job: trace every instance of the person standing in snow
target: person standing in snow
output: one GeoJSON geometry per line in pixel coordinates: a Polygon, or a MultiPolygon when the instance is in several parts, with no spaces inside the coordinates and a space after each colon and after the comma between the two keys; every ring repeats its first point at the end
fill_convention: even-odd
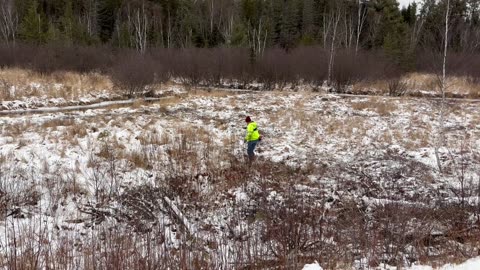
{"type": "Polygon", "coordinates": [[[247,134],[245,138],[245,140],[248,144],[247,149],[248,158],[250,163],[255,159],[255,155],[254,151],[257,144],[261,139],[261,136],[258,130],[258,127],[256,122],[252,121],[250,117],[248,115],[245,120],[247,124],[247,134]]]}

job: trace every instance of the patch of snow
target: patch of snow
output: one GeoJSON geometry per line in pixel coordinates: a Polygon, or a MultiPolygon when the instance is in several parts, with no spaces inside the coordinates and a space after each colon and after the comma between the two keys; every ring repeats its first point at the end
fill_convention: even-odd
{"type": "Polygon", "coordinates": [[[304,266],[302,270],[323,270],[323,268],[319,265],[317,261],[316,261],[312,264],[307,264],[304,266]]]}
{"type": "Polygon", "coordinates": [[[480,257],[476,257],[478,258],[471,259],[459,265],[453,265],[449,264],[443,267],[442,270],[479,270],[480,268],[480,257]]]}
{"type": "Polygon", "coordinates": [[[240,188],[238,189],[234,191],[235,201],[238,203],[242,202],[246,202],[248,199],[248,195],[243,191],[240,188]]]}

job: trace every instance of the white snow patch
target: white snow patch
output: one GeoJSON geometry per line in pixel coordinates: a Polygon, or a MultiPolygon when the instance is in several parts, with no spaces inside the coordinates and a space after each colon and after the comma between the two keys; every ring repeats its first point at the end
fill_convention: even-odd
{"type": "Polygon", "coordinates": [[[323,270],[323,268],[319,265],[317,261],[316,261],[312,264],[307,264],[304,266],[302,270],[323,270]]]}
{"type": "Polygon", "coordinates": [[[235,199],[235,200],[237,203],[244,202],[248,201],[248,196],[245,192],[240,189],[238,189],[234,191],[235,199]]]}

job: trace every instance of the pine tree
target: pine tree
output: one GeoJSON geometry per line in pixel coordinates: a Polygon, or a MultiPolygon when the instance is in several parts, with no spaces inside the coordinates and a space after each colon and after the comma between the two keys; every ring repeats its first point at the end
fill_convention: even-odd
{"type": "Polygon", "coordinates": [[[407,50],[407,28],[400,11],[396,0],[377,0],[375,7],[381,17],[380,22],[380,27],[378,35],[376,37],[375,44],[382,47],[387,55],[398,64],[404,65],[405,57],[407,50]]]}
{"type": "Polygon", "coordinates": [[[60,18],[60,23],[62,31],[63,38],[66,45],[70,45],[73,43],[74,39],[75,18],[74,17],[72,4],[71,0],[66,0],[64,13],[61,19],[60,18]]]}
{"type": "Polygon", "coordinates": [[[59,43],[63,40],[61,40],[61,35],[60,31],[56,28],[56,26],[53,22],[49,22],[47,31],[45,35],[45,41],[48,43],[59,43]]]}
{"type": "Polygon", "coordinates": [[[312,45],[314,42],[315,35],[314,24],[314,0],[303,0],[305,1],[301,1],[302,5],[302,30],[301,43],[304,45],[312,45]]]}
{"type": "Polygon", "coordinates": [[[19,35],[21,40],[28,43],[40,44],[45,42],[45,36],[43,28],[43,17],[38,9],[38,2],[35,0],[31,0],[25,15],[22,19],[19,30],[19,35]]]}
{"type": "Polygon", "coordinates": [[[101,41],[105,43],[111,40],[113,33],[115,29],[117,14],[121,4],[121,0],[98,0],[98,23],[99,31],[98,35],[101,41]]]}

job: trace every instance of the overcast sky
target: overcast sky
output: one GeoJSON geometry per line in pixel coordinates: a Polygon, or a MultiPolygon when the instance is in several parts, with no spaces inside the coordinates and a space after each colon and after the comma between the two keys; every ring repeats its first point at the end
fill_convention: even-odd
{"type": "MultiPolygon", "coordinates": [[[[404,5],[405,7],[408,6],[409,3],[413,2],[413,0],[398,0],[399,4],[400,2],[400,7],[401,9],[404,5]]],[[[420,1],[416,1],[417,3],[420,1]]]]}

